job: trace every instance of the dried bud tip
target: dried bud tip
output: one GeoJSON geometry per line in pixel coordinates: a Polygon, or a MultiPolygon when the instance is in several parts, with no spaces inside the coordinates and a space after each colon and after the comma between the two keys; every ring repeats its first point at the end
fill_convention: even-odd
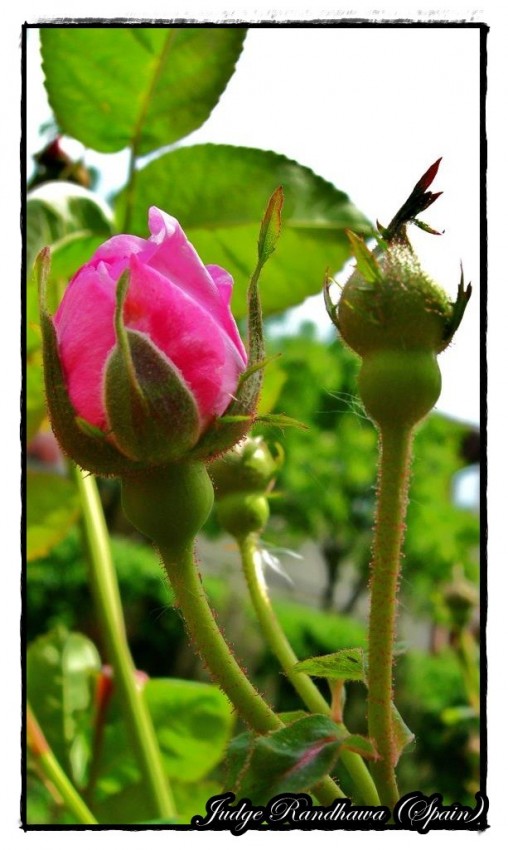
{"type": "Polygon", "coordinates": [[[423,192],[430,186],[434,179],[436,175],[443,157],[440,157],[432,164],[420,179],[415,186],[413,191],[423,192]]]}

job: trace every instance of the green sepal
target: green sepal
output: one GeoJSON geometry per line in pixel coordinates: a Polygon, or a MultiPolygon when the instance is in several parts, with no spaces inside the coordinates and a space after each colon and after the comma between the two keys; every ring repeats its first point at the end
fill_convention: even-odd
{"type": "Polygon", "coordinates": [[[262,423],[274,427],[278,427],[282,429],[286,427],[294,427],[303,430],[309,430],[309,427],[305,424],[294,418],[282,413],[283,414],[265,414],[256,417],[256,423],[262,423]]]}
{"type": "Polygon", "coordinates": [[[388,246],[386,240],[388,238],[389,234],[388,228],[387,228],[380,223],[378,219],[376,222],[377,233],[378,234],[374,233],[378,246],[384,254],[388,246]]]}
{"type": "Polygon", "coordinates": [[[374,254],[369,250],[364,241],[351,231],[347,229],[346,234],[350,242],[359,272],[367,283],[374,284],[381,282],[383,277],[382,270],[374,254]]]}
{"type": "Polygon", "coordinates": [[[395,767],[403,751],[408,745],[414,741],[415,737],[414,733],[410,730],[404,721],[394,703],[392,701],[391,708],[391,718],[393,737],[395,743],[394,762],[393,766],[395,767]]]}
{"type": "Polygon", "coordinates": [[[245,415],[229,415],[225,414],[217,419],[217,424],[222,425],[234,423],[235,424],[237,423],[252,422],[252,417],[245,415]]]}
{"type": "Polygon", "coordinates": [[[445,332],[443,338],[443,344],[448,345],[460,325],[468,302],[472,293],[472,287],[471,282],[464,288],[464,276],[462,266],[461,267],[461,277],[458,289],[456,301],[452,304],[452,312],[450,317],[447,321],[445,327],[445,332]]]}
{"type": "Polygon", "coordinates": [[[246,369],[242,374],[239,381],[238,390],[246,380],[254,373],[264,369],[268,365],[278,359],[282,355],[279,353],[265,358],[264,360],[256,363],[246,369]]]}
{"type": "Polygon", "coordinates": [[[226,414],[218,418],[217,422],[221,424],[242,423],[261,423],[270,426],[283,428],[286,427],[296,427],[303,430],[308,430],[308,426],[296,419],[283,414],[264,414],[259,416],[255,416],[254,419],[250,416],[242,415],[228,415],[226,414]]]}
{"type": "Polygon", "coordinates": [[[258,243],[258,259],[260,264],[264,264],[275,250],[277,242],[279,238],[281,229],[281,215],[284,198],[283,194],[283,190],[280,185],[272,195],[270,199],[261,225],[258,243]]]}
{"type": "Polygon", "coordinates": [[[323,292],[326,310],[332,323],[336,324],[337,320],[337,316],[338,304],[334,304],[330,295],[330,286],[336,282],[334,280],[327,271],[323,285],[323,292]]]}
{"type": "Polygon", "coordinates": [[[263,370],[266,360],[262,319],[262,311],[258,283],[262,267],[274,249],[280,228],[280,211],[282,204],[282,192],[278,188],[270,199],[261,224],[258,246],[258,263],[249,283],[248,294],[248,361],[246,369],[240,378],[235,397],[222,416],[216,420],[205,433],[195,449],[188,455],[193,459],[210,460],[225,452],[245,437],[254,421],[263,377],[263,370]]]}
{"type": "Polygon", "coordinates": [[[138,464],[124,456],[103,437],[98,437],[89,430],[84,429],[69,398],[62,366],[59,356],[55,327],[46,307],[46,289],[50,263],[50,248],[45,248],[39,253],[34,266],[34,273],[37,279],[39,292],[40,323],[41,327],[45,385],[48,410],[53,430],[62,449],[68,455],[82,468],[95,474],[117,476],[139,468],[138,464]]]}
{"type": "Polygon", "coordinates": [[[195,399],[170,361],[153,344],[146,335],[140,332],[126,329],[123,323],[123,307],[128,285],[128,275],[122,275],[117,287],[117,305],[115,319],[117,343],[107,362],[105,376],[105,402],[109,425],[119,447],[125,454],[148,465],[160,465],[180,460],[196,444],[199,434],[200,421],[195,399]]]}
{"type": "Polygon", "coordinates": [[[107,439],[107,435],[99,428],[93,425],[86,420],[79,416],[75,416],[75,421],[78,428],[86,435],[98,440],[104,441],[107,439]]]}
{"type": "Polygon", "coordinates": [[[416,226],[423,231],[432,235],[443,235],[443,232],[437,230],[433,228],[429,225],[419,219],[413,218],[408,222],[416,226]]]}

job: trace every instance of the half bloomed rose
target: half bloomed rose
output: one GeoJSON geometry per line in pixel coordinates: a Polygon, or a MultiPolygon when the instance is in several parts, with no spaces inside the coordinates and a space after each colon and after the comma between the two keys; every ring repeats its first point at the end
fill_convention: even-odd
{"type": "Polygon", "coordinates": [[[108,240],[74,276],[52,321],[56,337],[53,356],[46,352],[45,361],[48,402],[53,425],[62,445],[83,466],[87,467],[65,439],[70,424],[58,378],[60,372],[77,423],[83,433],[83,440],[103,435],[105,442],[133,462],[163,463],[177,460],[196,445],[207,429],[229,406],[248,360],[229,306],[233,282],[231,276],[219,266],[205,266],[175,219],[153,206],[149,212],[150,239],[121,234],[108,240]],[[57,353],[58,366],[51,366],[57,353]],[[56,398],[52,405],[52,387],[56,398]]]}

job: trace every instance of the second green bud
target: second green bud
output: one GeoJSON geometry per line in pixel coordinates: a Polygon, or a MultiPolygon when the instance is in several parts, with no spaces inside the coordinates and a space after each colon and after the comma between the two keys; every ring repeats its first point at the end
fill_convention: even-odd
{"type": "Polygon", "coordinates": [[[210,465],[209,470],[215,489],[217,517],[222,528],[237,539],[245,537],[253,533],[261,533],[265,527],[269,517],[268,494],[273,486],[276,474],[282,462],[282,451],[277,445],[272,451],[261,437],[248,437],[221,458],[210,465]]]}
{"type": "Polygon", "coordinates": [[[223,529],[237,539],[245,537],[252,533],[261,533],[265,527],[269,517],[269,508],[266,496],[258,494],[244,494],[226,497],[216,502],[218,520],[223,529]]]}

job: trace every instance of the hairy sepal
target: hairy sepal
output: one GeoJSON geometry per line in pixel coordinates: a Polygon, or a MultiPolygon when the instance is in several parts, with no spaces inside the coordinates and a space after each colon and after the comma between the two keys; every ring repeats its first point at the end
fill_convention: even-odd
{"type": "Polygon", "coordinates": [[[118,476],[138,469],[140,465],[126,457],[109,442],[106,435],[96,429],[83,427],[83,420],[78,416],[70,400],[63,370],[59,355],[56,331],[46,306],[46,289],[50,263],[50,252],[48,247],[41,251],[36,260],[34,271],[37,278],[39,293],[40,320],[42,337],[44,374],[48,411],[54,433],[63,451],[69,456],[82,468],[92,473],[107,476],[118,476]]]}
{"type": "Polygon", "coordinates": [[[250,281],[248,292],[248,360],[247,367],[240,379],[235,396],[223,415],[210,426],[190,456],[194,459],[208,461],[216,458],[235,445],[247,435],[256,417],[256,412],[263,379],[263,368],[266,362],[262,317],[262,311],[258,283],[262,268],[275,250],[281,227],[281,213],[283,202],[283,192],[279,186],[270,198],[261,224],[258,245],[258,262],[250,281]]]}
{"type": "Polygon", "coordinates": [[[149,465],[160,465],[176,461],[184,457],[197,441],[199,434],[199,415],[194,398],[177,372],[146,336],[140,332],[128,330],[126,334],[131,365],[122,346],[117,345],[110,356],[106,369],[105,388],[106,407],[109,424],[115,440],[122,451],[130,457],[149,465]]]}
{"type": "Polygon", "coordinates": [[[128,287],[128,273],[121,277],[117,287],[117,303],[115,315],[115,326],[117,342],[107,362],[105,373],[105,404],[109,424],[116,443],[125,454],[148,465],[160,465],[181,460],[199,439],[200,419],[195,400],[184,380],[166,356],[141,332],[125,328],[123,320],[123,307],[128,287]]]}

